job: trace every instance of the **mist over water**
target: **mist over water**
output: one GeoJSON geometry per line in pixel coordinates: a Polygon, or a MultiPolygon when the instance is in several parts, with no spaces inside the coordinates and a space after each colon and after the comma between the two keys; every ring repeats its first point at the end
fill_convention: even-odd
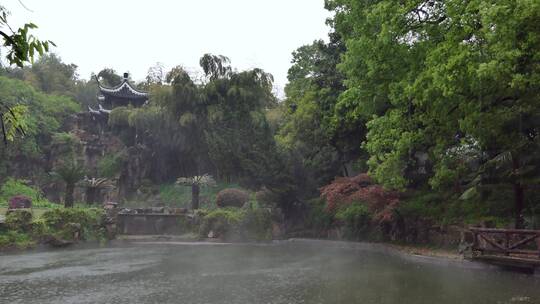
{"type": "Polygon", "coordinates": [[[169,244],[138,245],[113,248],[67,250],[0,256],[0,303],[236,303],[429,303],[540,303],[540,280],[516,273],[481,270],[414,262],[402,257],[326,243],[298,243],[284,242],[264,245],[221,245],[209,246],[169,244]]]}

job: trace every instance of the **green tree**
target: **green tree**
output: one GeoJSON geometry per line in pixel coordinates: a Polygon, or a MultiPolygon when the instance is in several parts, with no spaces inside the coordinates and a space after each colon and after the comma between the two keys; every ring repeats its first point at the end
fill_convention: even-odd
{"type": "MultiPolygon", "coordinates": [[[[69,135],[61,131],[64,124],[73,114],[80,110],[79,105],[73,100],[67,97],[47,94],[42,93],[23,81],[0,76],[0,101],[13,110],[20,106],[25,108],[25,119],[17,121],[24,124],[24,136],[17,136],[13,133],[12,142],[8,145],[0,145],[0,171],[2,176],[8,176],[14,172],[21,172],[19,168],[24,168],[25,177],[34,180],[42,180],[38,177],[45,175],[48,170],[44,165],[50,152],[55,149],[59,133],[69,135]]],[[[11,123],[8,119],[5,123],[11,123]]]]}
{"type": "Polygon", "coordinates": [[[288,76],[289,82],[285,88],[286,96],[285,105],[287,109],[284,121],[278,133],[278,142],[292,153],[298,153],[309,174],[315,179],[317,188],[330,181],[337,175],[348,175],[349,165],[361,156],[360,145],[365,133],[364,120],[348,122],[336,106],[339,96],[345,89],[343,82],[345,77],[337,68],[341,56],[345,51],[344,44],[337,33],[331,32],[329,44],[320,40],[301,47],[293,53],[293,64],[289,70],[288,76]]]}
{"type": "Polygon", "coordinates": [[[112,87],[118,85],[122,82],[122,78],[121,76],[117,74],[115,70],[111,68],[106,68],[102,70],[96,75],[99,81],[106,86],[112,87]]]}
{"type": "MultiPolygon", "coordinates": [[[[463,166],[452,152],[472,141],[478,148],[478,162],[485,162],[499,155],[512,154],[513,172],[525,169],[523,157],[536,139],[539,104],[537,96],[540,88],[537,50],[540,45],[540,4],[535,1],[439,1],[435,0],[398,2],[386,0],[363,2],[348,0],[326,1],[328,8],[337,13],[331,22],[348,47],[339,68],[345,73],[347,90],[340,96],[338,107],[346,109],[346,119],[353,121],[357,115],[368,117],[368,132],[364,147],[370,155],[369,162],[370,173],[379,181],[390,187],[401,188],[429,183],[433,187],[444,187],[468,182],[463,173],[463,166]],[[422,160],[422,155],[428,155],[428,161],[422,160]]],[[[521,213],[525,189],[518,174],[512,174],[516,215],[521,213]]],[[[482,166],[465,166],[469,173],[476,173],[482,166]]]]}
{"type": "Polygon", "coordinates": [[[3,47],[7,49],[7,53],[6,57],[10,64],[20,66],[18,67],[23,67],[24,63],[33,61],[35,55],[37,54],[42,55],[49,51],[49,46],[51,45],[56,46],[52,41],[48,40],[43,41],[38,39],[30,33],[30,30],[38,28],[34,23],[26,23],[21,27],[16,29],[12,29],[8,21],[9,11],[4,7],[0,5],[0,36],[2,36],[4,42],[3,47]]]}
{"type": "MultiPolygon", "coordinates": [[[[7,52],[6,58],[11,65],[23,66],[25,62],[32,62],[36,54],[42,55],[49,51],[49,46],[55,44],[51,41],[43,41],[38,39],[28,32],[38,27],[32,23],[27,23],[22,27],[14,30],[10,26],[8,22],[9,11],[4,7],[0,5],[0,35],[3,40],[3,47],[7,52]]],[[[26,107],[16,105],[10,106],[1,101],[0,104],[0,121],[4,143],[7,143],[8,140],[13,140],[17,131],[24,135],[26,124],[25,119],[26,107]]]]}

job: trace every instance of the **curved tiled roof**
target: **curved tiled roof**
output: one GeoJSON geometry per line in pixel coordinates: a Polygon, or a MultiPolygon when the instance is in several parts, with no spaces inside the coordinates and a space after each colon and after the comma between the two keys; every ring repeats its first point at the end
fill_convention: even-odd
{"type": "Polygon", "coordinates": [[[140,91],[133,87],[131,85],[125,78],[124,80],[120,85],[110,88],[105,87],[100,84],[99,85],[100,92],[105,95],[124,98],[140,98],[144,99],[148,98],[148,93],[140,91]]]}

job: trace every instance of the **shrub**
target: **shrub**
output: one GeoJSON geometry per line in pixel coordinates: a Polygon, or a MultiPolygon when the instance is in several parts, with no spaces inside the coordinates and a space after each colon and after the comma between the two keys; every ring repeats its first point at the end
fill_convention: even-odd
{"type": "Polygon", "coordinates": [[[10,209],[27,208],[31,208],[32,206],[32,199],[29,197],[22,195],[17,195],[15,196],[10,198],[9,201],[8,206],[10,209]]]}
{"type": "Polygon", "coordinates": [[[252,240],[259,241],[272,239],[272,230],[271,211],[265,208],[247,209],[243,209],[230,207],[217,209],[211,211],[203,217],[199,232],[201,237],[206,237],[211,230],[216,237],[235,240],[252,240]]]}
{"type": "Polygon", "coordinates": [[[244,215],[244,210],[236,208],[219,208],[211,211],[207,214],[203,216],[201,225],[200,232],[201,237],[206,237],[211,230],[218,237],[226,238],[230,236],[233,232],[238,232],[239,225],[244,215]]]}
{"type": "Polygon", "coordinates": [[[117,127],[121,128],[130,126],[129,125],[129,117],[131,109],[127,107],[121,106],[122,107],[117,107],[113,109],[109,115],[108,124],[112,127],[117,127]]]}
{"type": "Polygon", "coordinates": [[[30,235],[35,239],[40,239],[49,234],[49,229],[46,224],[44,220],[40,218],[41,219],[34,220],[30,225],[30,235]]]}
{"type": "Polygon", "coordinates": [[[105,238],[104,219],[105,214],[102,209],[94,208],[82,209],[84,208],[59,208],[46,211],[42,216],[42,218],[46,226],[50,229],[51,233],[58,235],[63,239],[69,240],[73,238],[73,233],[77,229],[80,233],[80,238],[84,240],[100,240],[105,238]]]}
{"type": "Polygon", "coordinates": [[[16,210],[11,210],[6,214],[6,218],[5,223],[8,229],[16,231],[25,232],[31,230],[32,214],[29,210],[21,209],[14,209],[16,210]]]}
{"type": "Polygon", "coordinates": [[[380,223],[385,223],[390,222],[394,219],[395,211],[399,204],[399,192],[386,190],[382,186],[375,184],[367,174],[360,174],[354,177],[338,177],[330,184],[320,188],[322,198],[326,200],[327,204],[326,210],[331,213],[334,213],[354,202],[360,202],[366,205],[374,220],[380,223]]]}
{"type": "Polygon", "coordinates": [[[216,199],[216,205],[221,208],[226,207],[242,207],[249,199],[249,195],[245,191],[238,189],[230,188],[222,190],[217,194],[216,199]]]}
{"type": "Polygon", "coordinates": [[[55,155],[68,155],[74,153],[80,148],[82,143],[78,137],[72,133],[61,132],[53,134],[51,140],[51,144],[54,148],[55,152],[55,155]]]}
{"type": "Polygon", "coordinates": [[[339,210],[336,214],[336,219],[343,223],[344,233],[345,238],[352,239],[358,239],[362,238],[366,236],[370,229],[371,215],[366,205],[359,203],[352,203],[346,207],[339,210]]]}
{"type": "Polygon", "coordinates": [[[318,235],[323,233],[330,229],[333,223],[334,219],[333,215],[325,210],[325,201],[319,198],[316,198],[308,201],[308,213],[305,222],[306,227],[311,229],[318,235]]]}
{"type": "Polygon", "coordinates": [[[33,247],[36,244],[28,234],[13,230],[10,230],[0,234],[0,248],[11,248],[24,249],[33,247]]]}
{"type": "Polygon", "coordinates": [[[269,190],[265,188],[263,188],[255,193],[255,197],[256,201],[262,205],[267,206],[273,206],[279,201],[279,197],[275,194],[269,190]]]}
{"type": "Polygon", "coordinates": [[[266,240],[271,240],[272,236],[272,214],[270,209],[266,208],[257,208],[253,209],[247,209],[245,212],[240,224],[240,234],[242,239],[249,240],[261,241],[266,240]]]}
{"type": "Polygon", "coordinates": [[[123,151],[116,154],[110,154],[106,155],[99,161],[98,166],[98,171],[99,175],[105,177],[110,178],[114,177],[120,173],[125,162],[127,158],[127,154],[123,151]]]}

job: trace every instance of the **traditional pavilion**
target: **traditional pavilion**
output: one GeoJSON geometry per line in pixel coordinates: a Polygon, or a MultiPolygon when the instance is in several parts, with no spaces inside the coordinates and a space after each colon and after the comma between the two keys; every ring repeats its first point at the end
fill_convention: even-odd
{"type": "Polygon", "coordinates": [[[99,93],[97,98],[99,102],[97,111],[89,107],[89,111],[92,113],[109,113],[115,107],[131,105],[135,107],[140,107],[148,102],[148,93],[146,92],[140,91],[130,84],[128,80],[128,73],[124,73],[123,81],[117,86],[110,88],[101,85],[98,80],[99,93]]]}

